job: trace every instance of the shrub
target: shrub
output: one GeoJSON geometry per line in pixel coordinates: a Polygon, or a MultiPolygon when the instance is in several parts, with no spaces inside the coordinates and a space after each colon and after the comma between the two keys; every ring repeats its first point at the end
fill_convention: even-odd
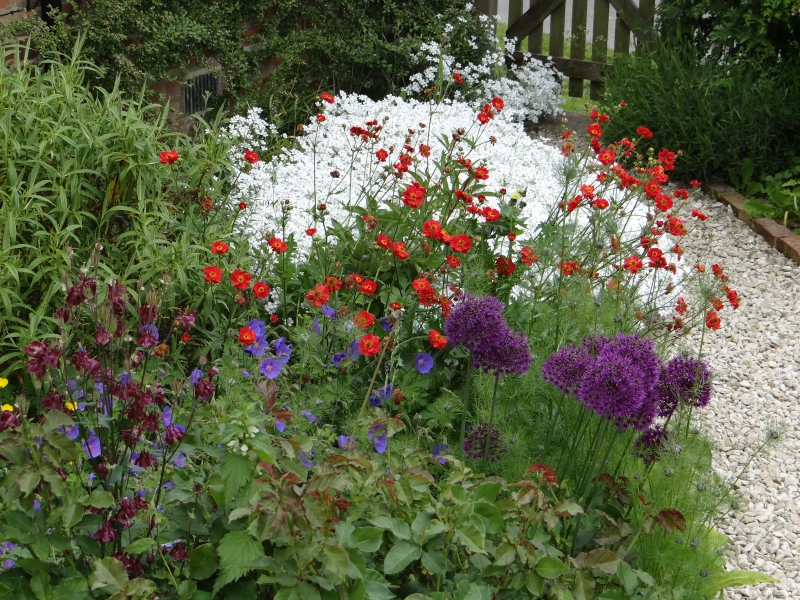
{"type": "Polygon", "coordinates": [[[653,134],[652,139],[640,140],[640,150],[670,148],[683,151],[676,164],[675,175],[678,179],[730,180],[730,170],[738,170],[745,159],[752,160],[757,174],[771,174],[790,167],[800,139],[800,116],[795,108],[800,104],[800,83],[795,76],[797,63],[786,61],[770,64],[743,59],[721,63],[708,58],[698,60],[694,46],[673,46],[662,44],[649,53],[615,57],[615,67],[607,75],[604,105],[607,110],[614,110],[615,116],[607,133],[615,140],[645,122],[653,134]],[[622,100],[628,104],[624,110],[615,110],[622,100]]]}

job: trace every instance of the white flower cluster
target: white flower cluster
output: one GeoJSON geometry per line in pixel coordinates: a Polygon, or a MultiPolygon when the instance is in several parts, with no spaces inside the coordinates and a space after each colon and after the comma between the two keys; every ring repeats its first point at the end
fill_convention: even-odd
{"type": "MultiPolygon", "coordinates": [[[[558,149],[528,136],[520,123],[496,118],[481,127],[472,107],[463,102],[449,101],[439,104],[389,97],[377,102],[362,96],[341,94],[332,105],[324,104],[324,123],[312,119],[291,147],[269,161],[244,166],[235,176],[237,186],[233,199],[248,202],[245,227],[256,243],[274,235],[285,239],[294,234],[300,256],[307,256],[311,245],[306,230],[315,227],[318,236],[335,221],[352,231],[358,215],[351,212],[352,207],[366,207],[369,197],[380,203],[397,200],[413,178],[408,172],[400,179],[393,175],[391,165],[396,162],[409,136],[414,147],[424,144],[431,146],[430,159],[424,159],[416,152],[413,169],[437,180],[435,163],[444,148],[441,137],[448,138],[461,127],[465,130],[464,138],[479,141],[473,149],[464,144],[462,155],[489,168],[488,188],[492,191],[524,192],[527,205],[522,213],[531,227],[545,219],[562,186],[559,174],[560,155],[558,149]],[[382,128],[377,139],[366,143],[349,132],[352,126],[366,127],[366,121],[377,120],[382,128]],[[390,154],[386,162],[380,162],[374,153],[383,147],[390,154]],[[324,213],[317,210],[320,204],[327,205],[324,213]]],[[[238,137],[233,153],[241,157],[245,150],[258,145],[261,140],[251,132],[265,130],[259,109],[251,109],[246,117],[233,117],[229,131],[238,137]]],[[[489,198],[487,204],[497,207],[496,198],[489,198]]]]}

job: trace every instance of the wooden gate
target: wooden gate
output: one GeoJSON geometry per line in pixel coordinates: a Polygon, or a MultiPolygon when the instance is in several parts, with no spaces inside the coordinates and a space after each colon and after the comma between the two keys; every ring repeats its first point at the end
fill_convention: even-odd
{"type": "MultiPolygon", "coordinates": [[[[587,60],[587,23],[589,8],[588,0],[531,0],[529,9],[523,13],[523,0],[509,0],[509,15],[506,39],[518,39],[517,49],[521,41],[528,38],[528,50],[536,59],[545,60],[551,56],[555,67],[569,78],[569,96],[584,97],[584,80],[590,80],[590,97],[597,100],[601,95],[605,70],[610,66],[608,62],[608,49],[610,6],[616,10],[616,19],[614,27],[614,53],[626,53],[630,51],[632,34],[636,45],[651,43],[654,33],[655,0],[639,0],[638,6],[631,0],[593,0],[591,54],[587,60]],[[566,20],[567,1],[571,3],[571,35],[569,39],[569,56],[565,56],[566,20]],[[550,16],[550,33],[548,53],[543,55],[544,21],[550,16]]],[[[521,52],[515,52],[516,59],[521,61],[521,52]]]]}

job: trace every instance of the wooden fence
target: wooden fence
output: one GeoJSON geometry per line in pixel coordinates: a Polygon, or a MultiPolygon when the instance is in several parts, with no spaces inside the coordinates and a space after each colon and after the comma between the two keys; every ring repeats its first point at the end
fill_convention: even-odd
{"type": "MultiPolygon", "coordinates": [[[[631,0],[593,0],[592,34],[590,58],[587,60],[587,23],[589,11],[589,0],[530,0],[530,7],[523,13],[523,0],[508,0],[509,7],[507,39],[528,40],[528,51],[535,57],[543,61],[552,56],[554,64],[569,80],[568,94],[574,97],[584,97],[584,80],[590,80],[590,98],[597,99],[601,96],[605,70],[609,67],[610,7],[614,8],[616,15],[614,26],[614,53],[630,53],[633,35],[634,46],[651,43],[654,35],[654,17],[656,0],[639,0],[638,5],[631,0]],[[544,22],[550,17],[548,54],[543,54],[544,22]],[[568,1],[571,5],[571,21],[569,28],[566,20],[566,10],[568,1]],[[568,57],[565,51],[567,42],[569,46],[568,57]],[[571,31],[571,35],[567,38],[566,31],[571,31]]],[[[496,3],[491,1],[478,4],[481,9],[496,9],[496,3]]],[[[521,53],[517,51],[515,58],[521,60],[521,53]]]]}

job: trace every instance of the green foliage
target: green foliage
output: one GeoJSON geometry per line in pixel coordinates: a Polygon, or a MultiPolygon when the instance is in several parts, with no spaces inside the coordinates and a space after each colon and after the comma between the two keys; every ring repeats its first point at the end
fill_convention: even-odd
{"type": "Polygon", "coordinates": [[[691,41],[697,50],[697,56],[702,57],[710,53],[715,57],[732,56],[756,57],[762,60],[791,59],[800,58],[800,3],[794,0],[675,0],[670,2],[658,4],[659,26],[662,37],[669,40],[691,41]]]}
{"type": "Polygon", "coordinates": [[[11,24],[2,37],[8,37],[14,29],[29,34],[35,47],[45,53],[57,52],[68,54],[77,36],[86,35],[85,58],[98,64],[102,71],[93,81],[109,90],[118,76],[124,92],[135,95],[146,81],[161,81],[174,78],[175,69],[183,69],[194,63],[207,65],[213,72],[223,71],[228,88],[222,97],[211,99],[211,107],[221,103],[260,106],[269,111],[271,121],[289,133],[313,111],[317,92],[341,89],[381,97],[404,83],[414,70],[413,54],[423,42],[442,39],[447,24],[456,25],[450,36],[450,51],[463,63],[477,60],[493,42],[474,11],[465,10],[466,0],[414,0],[410,2],[375,0],[338,0],[319,2],[272,0],[185,2],[178,0],[93,0],[86,10],[57,15],[52,28],[37,20],[11,24]],[[475,34],[482,40],[480,48],[471,48],[465,41],[475,34]],[[261,67],[269,62],[271,75],[264,80],[261,67]]]}
{"type": "Polygon", "coordinates": [[[794,228],[800,227],[800,160],[796,159],[794,167],[773,175],[762,176],[761,183],[742,179],[743,194],[751,198],[745,207],[749,214],[756,218],[772,218],[794,228]]]}
{"type": "Polygon", "coordinates": [[[609,140],[617,140],[644,124],[653,132],[652,139],[639,141],[639,152],[652,148],[657,152],[664,147],[683,152],[676,162],[674,176],[680,180],[728,180],[730,169],[737,169],[746,158],[751,160],[758,175],[771,174],[789,167],[800,140],[800,113],[795,109],[800,103],[800,81],[796,78],[797,61],[755,62],[745,58],[723,63],[707,58],[698,59],[695,46],[661,44],[651,51],[615,57],[615,67],[607,75],[604,108],[615,113],[606,134],[609,140]],[[628,105],[623,109],[617,109],[621,100],[628,105]]]}

